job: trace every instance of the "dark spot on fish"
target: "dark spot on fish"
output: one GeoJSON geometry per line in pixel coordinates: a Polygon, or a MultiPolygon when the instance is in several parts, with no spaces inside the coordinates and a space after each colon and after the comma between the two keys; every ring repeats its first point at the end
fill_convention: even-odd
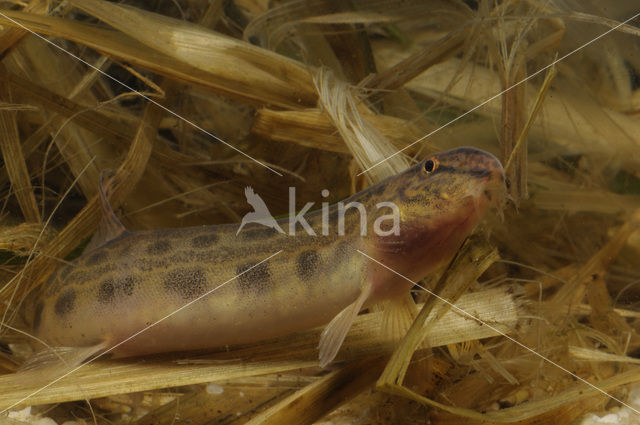
{"type": "Polygon", "coordinates": [[[115,286],[113,280],[109,278],[105,280],[101,283],[99,288],[97,297],[99,302],[103,304],[110,304],[114,301],[115,295],[115,286]]]}
{"type": "Polygon", "coordinates": [[[139,283],[139,279],[133,276],[127,276],[115,279],[111,278],[105,279],[101,284],[98,291],[98,301],[103,304],[110,304],[114,302],[116,297],[125,295],[130,297],[134,292],[135,286],[139,283]]]}
{"type": "Polygon", "coordinates": [[[58,298],[54,306],[54,310],[59,316],[63,316],[69,313],[73,310],[75,303],[76,293],[73,289],[69,289],[61,295],[58,298]]]}
{"type": "Polygon", "coordinates": [[[165,268],[169,266],[168,262],[162,259],[135,258],[133,266],[145,272],[151,271],[156,268],[165,268]]]}
{"type": "Polygon", "coordinates": [[[98,251],[93,253],[87,257],[86,262],[87,265],[92,266],[103,262],[107,260],[108,254],[105,250],[102,249],[98,251]]]}
{"type": "Polygon", "coordinates": [[[42,314],[44,308],[44,304],[42,302],[38,302],[36,305],[34,313],[33,325],[33,329],[36,330],[39,328],[41,322],[42,314]]]}
{"type": "Polygon", "coordinates": [[[206,292],[206,278],[205,271],[201,268],[197,267],[195,268],[179,268],[169,272],[165,275],[163,281],[165,289],[172,291],[178,294],[185,300],[194,299],[206,292]]]}
{"type": "Polygon", "coordinates": [[[191,240],[191,246],[195,248],[201,249],[208,248],[215,244],[219,239],[216,234],[211,233],[197,236],[191,240]]]}
{"type": "Polygon", "coordinates": [[[140,282],[133,276],[127,276],[117,280],[116,285],[125,295],[130,296],[133,294],[136,284],[140,282]]]}
{"type": "Polygon", "coordinates": [[[341,263],[349,258],[355,253],[357,253],[353,247],[349,243],[345,241],[340,241],[336,246],[333,253],[334,259],[331,263],[341,263]]]}
{"type": "Polygon", "coordinates": [[[304,281],[308,281],[316,274],[320,258],[318,254],[315,250],[308,250],[303,252],[297,257],[296,264],[296,273],[299,278],[304,281]]]}
{"type": "Polygon", "coordinates": [[[150,255],[159,255],[163,254],[167,252],[171,249],[171,245],[169,241],[163,240],[158,240],[148,245],[146,249],[146,253],[150,255]]]}
{"type": "Polygon", "coordinates": [[[249,292],[253,290],[256,290],[260,292],[266,290],[270,283],[271,275],[268,263],[264,262],[257,265],[254,263],[248,263],[237,267],[236,272],[238,276],[239,285],[243,293],[244,292],[249,292]]]}

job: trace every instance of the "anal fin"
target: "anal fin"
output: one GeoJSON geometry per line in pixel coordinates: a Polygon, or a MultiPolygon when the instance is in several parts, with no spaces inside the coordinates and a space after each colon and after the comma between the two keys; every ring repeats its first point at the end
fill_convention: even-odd
{"type": "Polygon", "coordinates": [[[327,366],[336,356],[353,322],[369,296],[371,291],[369,285],[366,285],[356,300],[335,316],[322,332],[319,344],[319,365],[323,368],[327,366]]]}

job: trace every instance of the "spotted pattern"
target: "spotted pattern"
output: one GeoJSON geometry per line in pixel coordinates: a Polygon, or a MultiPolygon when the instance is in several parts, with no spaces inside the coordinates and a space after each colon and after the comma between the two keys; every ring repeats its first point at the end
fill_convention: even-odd
{"type": "Polygon", "coordinates": [[[101,283],[99,288],[97,297],[99,302],[103,304],[110,304],[114,302],[115,296],[115,287],[114,283],[112,279],[107,279],[101,283]]]}
{"type": "Polygon", "coordinates": [[[54,308],[55,313],[59,316],[64,316],[72,312],[75,306],[76,294],[75,290],[69,289],[59,296],[55,303],[54,308]]]}
{"type": "Polygon", "coordinates": [[[320,257],[318,253],[314,250],[306,250],[299,254],[296,260],[296,275],[303,281],[308,282],[311,278],[315,276],[318,270],[318,266],[320,261],[320,257]]]}
{"type": "Polygon", "coordinates": [[[219,239],[217,235],[212,233],[201,235],[194,237],[191,241],[191,247],[199,249],[204,249],[209,248],[215,244],[219,239]]]}
{"type": "Polygon", "coordinates": [[[271,271],[267,262],[264,262],[254,267],[255,263],[248,263],[241,265],[236,268],[236,274],[239,275],[238,280],[240,289],[244,293],[253,292],[251,291],[263,292],[271,285],[271,271]]]}
{"type": "Polygon", "coordinates": [[[341,263],[349,259],[353,254],[357,254],[356,250],[346,240],[338,242],[334,249],[333,256],[334,254],[334,263],[341,263]]]}
{"type": "Polygon", "coordinates": [[[140,257],[135,259],[133,263],[134,267],[144,272],[148,272],[153,270],[157,268],[165,268],[169,266],[169,262],[164,259],[156,259],[144,258],[140,257]]]}
{"type": "Polygon", "coordinates": [[[139,283],[138,279],[137,279],[132,276],[127,276],[117,281],[117,285],[122,291],[126,296],[130,296],[133,294],[136,284],[139,283]]]}
{"type": "Polygon", "coordinates": [[[155,256],[161,255],[167,253],[171,248],[171,243],[166,240],[158,240],[148,245],[146,249],[146,253],[150,255],[155,256]]]}
{"type": "Polygon", "coordinates": [[[116,297],[123,296],[129,296],[133,295],[136,285],[140,283],[140,279],[134,276],[127,276],[116,279],[108,278],[101,282],[97,296],[99,302],[103,304],[112,304],[116,299],[116,297]]]}
{"type": "Polygon", "coordinates": [[[165,275],[163,279],[164,288],[169,291],[176,293],[186,300],[194,299],[205,293],[207,281],[205,271],[199,267],[188,268],[184,267],[182,268],[178,268],[167,273],[165,275]]]}

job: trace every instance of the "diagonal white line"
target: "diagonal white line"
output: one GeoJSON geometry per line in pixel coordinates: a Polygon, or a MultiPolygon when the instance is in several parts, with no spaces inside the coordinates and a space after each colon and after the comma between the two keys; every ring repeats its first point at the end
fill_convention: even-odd
{"type": "Polygon", "coordinates": [[[88,62],[71,52],[44,37],[25,26],[21,23],[0,12],[0,16],[29,32],[54,47],[62,51],[120,85],[132,92],[136,94],[179,119],[183,121],[214,139],[269,170],[274,173],[282,177],[284,175],[270,167],[249,155],[191,121],[157,102],[144,94],[105,72],[88,62]]]}
{"type": "Polygon", "coordinates": [[[518,82],[505,89],[472,108],[418,139],[391,155],[379,161],[368,168],[356,175],[359,176],[367,172],[397,155],[441,130],[499,97],[508,91],[518,86],[572,55],[610,33],[640,16],[640,12],[631,17],[619,24],[573,50],[559,58],[518,82]]]}
{"type": "Polygon", "coordinates": [[[479,318],[458,307],[454,304],[428,289],[422,286],[370,256],[357,248],[359,253],[398,276],[415,285],[427,292],[441,301],[445,303],[458,312],[478,322],[504,337],[538,357],[563,371],[601,393],[625,406],[640,416],[640,411],[628,404],[603,390],[581,377],[575,374],[559,364],[539,353],[533,349],[520,342],[479,318]]]}
{"type": "Polygon", "coordinates": [[[269,260],[283,251],[280,250],[275,253],[255,264],[251,267],[222,283],[172,312],[163,317],[133,334],[117,344],[109,348],[95,357],[81,364],[53,380],[39,389],[31,393],[0,412],[1,415],[11,409],[66,377],[74,373],[81,368],[110,352],[144,332],[176,314],[203,298],[209,295],[223,286],[255,268],[261,264],[269,260]]]}

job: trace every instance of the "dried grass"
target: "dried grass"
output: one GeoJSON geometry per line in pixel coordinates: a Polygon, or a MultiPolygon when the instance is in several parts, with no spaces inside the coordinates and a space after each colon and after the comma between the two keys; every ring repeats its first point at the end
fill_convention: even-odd
{"type": "Polygon", "coordinates": [[[457,424],[509,422],[544,424],[564,423],[618,403],[566,373],[573,373],[623,401],[631,384],[638,384],[640,273],[640,51],[638,19],[618,25],[640,11],[633,2],[619,1],[602,11],[596,2],[554,1],[409,1],[353,0],[349,5],[320,0],[283,3],[268,10],[266,1],[160,2],[155,10],[143,1],[128,6],[96,0],[3,2],[0,18],[0,145],[1,151],[0,298],[2,324],[0,332],[0,409],[18,403],[61,423],[73,417],[101,424],[299,423],[414,423],[457,424]],[[469,144],[495,153],[508,167],[511,203],[502,222],[491,216],[441,280],[432,276],[422,283],[483,320],[566,369],[561,370],[490,329],[451,311],[438,315],[443,306],[418,291],[413,296],[426,306],[401,344],[380,333],[381,312],[360,315],[334,367],[328,373],[315,367],[319,328],[260,344],[210,352],[95,361],[54,385],[22,401],[42,385],[42,376],[14,373],[29,355],[30,294],[39,290],[56,266],[74,257],[99,224],[97,182],[100,169],[117,169],[118,182],[111,199],[130,229],[150,229],[237,221],[247,210],[241,187],[251,184],[276,215],[287,213],[288,186],[295,186],[299,204],[318,200],[321,189],[330,189],[330,202],[339,200],[433,152],[469,144]],[[580,47],[609,29],[613,31],[591,45],[580,47]],[[127,84],[125,88],[96,68],[127,84]],[[380,162],[401,148],[402,153],[380,162]]]}

